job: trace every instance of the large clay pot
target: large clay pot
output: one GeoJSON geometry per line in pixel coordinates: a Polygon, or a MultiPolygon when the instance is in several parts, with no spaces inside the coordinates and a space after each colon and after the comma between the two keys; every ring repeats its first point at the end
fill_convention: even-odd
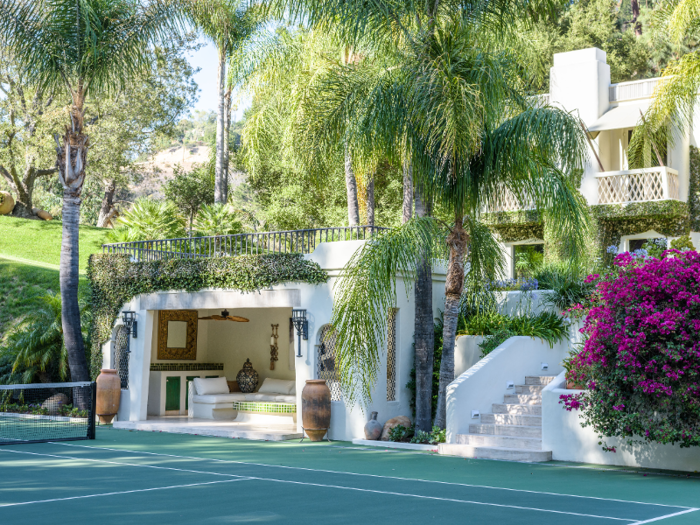
{"type": "Polygon", "coordinates": [[[364,431],[366,440],[378,440],[381,436],[383,428],[383,425],[377,421],[378,412],[374,411],[371,414],[370,420],[365,424],[364,431]]]}
{"type": "Polygon", "coordinates": [[[121,387],[120,379],[115,369],[102,369],[96,380],[97,386],[96,414],[98,415],[101,424],[110,424],[115,416],[117,415],[120,403],[121,387]]]}
{"type": "Polygon", "coordinates": [[[10,214],[13,210],[15,203],[13,198],[11,194],[6,192],[0,192],[0,215],[5,215],[10,214]]]}
{"type": "Polygon", "coordinates": [[[237,374],[236,379],[241,392],[244,393],[253,393],[258,383],[259,377],[258,373],[253,368],[250,359],[247,359],[242,368],[237,374]]]}
{"type": "Polygon", "coordinates": [[[328,430],[330,426],[331,412],[331,394],[325,380],[306,380],[305,386],[302,392],[302,416],[303,428],[311,441],[321,441],[328,430]]]}

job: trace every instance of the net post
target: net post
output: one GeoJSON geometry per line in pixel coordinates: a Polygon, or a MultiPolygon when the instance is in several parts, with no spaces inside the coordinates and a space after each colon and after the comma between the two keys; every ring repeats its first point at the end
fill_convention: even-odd
{"type": "Polygon", "coordinates": [[[96,436],[95,428],[96,410],[96,382],[93,381],[90,386],[91,396],[91,401],[89,413],[88,432],[88,439],[94,440],[96,436]]]}

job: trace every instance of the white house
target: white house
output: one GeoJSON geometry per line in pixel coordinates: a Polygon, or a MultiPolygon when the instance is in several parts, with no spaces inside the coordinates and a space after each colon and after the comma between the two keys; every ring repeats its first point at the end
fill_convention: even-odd
{"type": "MultiPolygon", "coordinates": [[[[541,96],[543,101],[579,116],[588,132],[591,148],[587,165],[580,184],[580,190],[604,233],[597,238],[598,250],[603,251],[612,243],[622,251],[638,249],[647,239],[661,237],[673,238],[689,232],[694,245],[700,249],[700,225],[692,212],[696,205],[699,173],[691,171],[691,156],[700,139],[700,122],[695,121],[689,129],[671,129],[674,140],[668,142],[662,166],[657,165],[656,155],[652,153],[653,167],[630,169],[627,152],[633,130],[642,120],[642,115],[650,106],[659,78],[612,84],[605,51],[594,48],[555,54],[550,74],[550,93],[541,96]]],[[[509,230],[502,235],[506,255],[512,259],[517,246],[529,244],[546,250],[544,230],[537,216],[522,214],[532,206],[517,201],[513,196],[505,195],[501,203],[490,211],[495,212],[495,229],[499,231],[499,225],[510,225],[509,230]],[[520,223],[520,230],[512,228],[514,220],[520,223]]]]}

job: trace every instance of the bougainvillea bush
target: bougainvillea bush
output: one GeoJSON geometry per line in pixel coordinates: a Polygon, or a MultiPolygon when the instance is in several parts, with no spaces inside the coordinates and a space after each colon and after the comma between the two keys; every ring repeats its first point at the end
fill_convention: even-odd
{"type": "MultiPolygon", "coordinates": [[[[582,409],[584,426],[591,426],[601,438],[614,437],[660,443],[676,443],[683,447],[700,446],[700,254],[694,251],[666,250],[660,259],[627,253],[620,254],[614,260],[615,269],[606,277],[590,276],[598,281],[598,300],[587,315],[583,330],[588,337],[582,350],[573,360],[575,378],[587,385],[587,391],[577,395],[562,396],[562,402],[567,410],[582,409]]],[[[615,450],[601,441],[605,450],[615,450]]]]}

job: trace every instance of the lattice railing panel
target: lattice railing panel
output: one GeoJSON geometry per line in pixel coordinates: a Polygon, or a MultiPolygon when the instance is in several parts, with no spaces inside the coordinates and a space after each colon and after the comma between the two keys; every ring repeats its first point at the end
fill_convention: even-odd
{"type": "Polygon", "coordinates": [[[654,168],[616,172],[606,172],[598,175],[598,188],[599,204],[608,204],[655,201],[667,199],[679,200],[679,187],[677,171],[666,167],[654,168]]]}
{"type": "Polygon", "coordinates": [[[342,401],[342,391],[340,385],[339,375],[336,366],[336,339],[337,335],[330,325],[326,325],[321,329],[319,339],[319,345],[317,345],[317,378],[325,380],[327,385],[330,390],[332,401],[342,401]]]}
{"type": "Polygon", "coordinates": [[[486,210],[487,213],[506,212],[535,209],[534,203],[531,198],[522,203],[520,201],[510,190],[503,190],[500,196],[493,205],[486,210]]]}

